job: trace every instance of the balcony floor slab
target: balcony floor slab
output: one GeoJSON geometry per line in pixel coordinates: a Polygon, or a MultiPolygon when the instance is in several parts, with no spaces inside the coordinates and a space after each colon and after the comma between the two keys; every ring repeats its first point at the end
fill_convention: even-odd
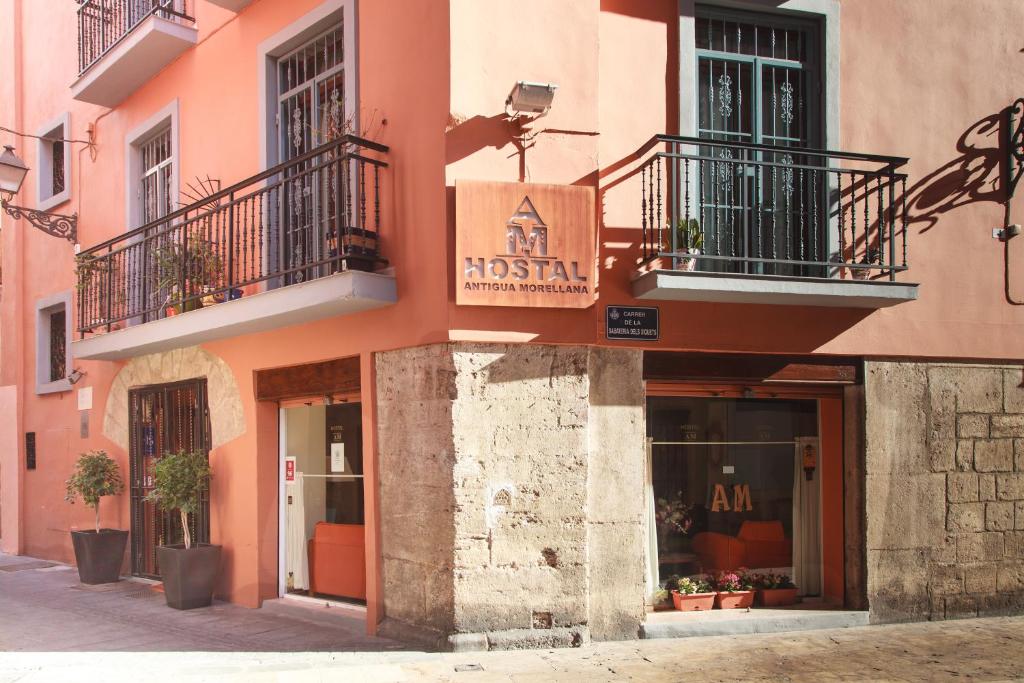
{"type": "Polygon", "coordinates": [[[913,283],[867,280],[838,280],[824,279],[663,270],[653,270],[635,275],[632,284],[633,296],[641,300],[686,301],[726,303],[812,306],[877,309],[917,299],[918,285],[913,283]]]}
{"type": "Polygon", "coordinates": [[[72,96],[76,100],[109,107],[116,106],[184,52],[197,44],[198,32],[194,27],[153,15],[141,22],[90,66],[71,86],[72,96]]]}
{"type": "Polygon", "coordinates": [[[92,360],[117,360],[189,346],[211,341],[384,307],[397,301],[396,279],[391,275],[358,271],[347,271],[307,282],[274,289],[212,306],[71,342],[73,358],[92,360]]]}

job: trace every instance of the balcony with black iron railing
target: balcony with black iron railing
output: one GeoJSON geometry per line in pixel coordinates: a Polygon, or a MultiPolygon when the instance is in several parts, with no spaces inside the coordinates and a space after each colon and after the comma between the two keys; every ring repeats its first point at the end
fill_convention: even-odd
{"type": "Polygon", "coordinates": [[[73,97],[78,100],[111,107],[119,103],[182,53],[196,44],[197,38],[192,4],[196,0],[79,0],[77,11],[78,27],[78,78],[72,86],[73,97]]]}
{"type": "Polygon", "coordinates": [[[77,258],[77,328],[80,339],[74,342],[74,357],[111,359],[127,357],[389,305],[396,300],[395,282],[380,251],[381,206],[387,147],[348,134],[186,206],[166,216],[81,252],[77,258]]]}
{"type": "Polygon", "coordinates": [[[917,287],[898,276],[907,270],[906,175],[898,170],[908,162],[905,158],[792,147],[780,147],[709,139],[656,135],[636,153],[643,161],[639,169],[642,242],[641,265],[632,283],[636,298],[737,303],[763,303],[873,308],[889,306],[916,298],[917,287]]]}

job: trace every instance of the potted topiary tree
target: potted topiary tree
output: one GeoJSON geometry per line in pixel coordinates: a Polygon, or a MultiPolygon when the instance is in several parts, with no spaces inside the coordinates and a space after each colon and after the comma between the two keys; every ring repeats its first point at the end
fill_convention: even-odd
{"type": "Polygon", "coordinates": [[[66,500],[73,504],[79,496],[87,506],[95,509],[95,530],[72,530],[71,535],[80,581],[86,584],[98,584],[118,581],[128,535],[127,531],[101,528],[99,504],[102,497],[117,495],[123,492],[124,486],[118,465],[104,450],[82,452],[77,462],[73,474],[66,482],[66,500]]]}
{"type": "Polygon", "coordinates": [[[221,552],[221,546],[193,542],[188,525],[188,514],[198,512],[202,494],[208,487],[211,474],[206,454],[200,451],[181,451],[163,455],[154,466],[154,487],[146,499],[157,504],[166,511],[178,510],[182,527],[184,543],[157,547],[157,556],[167,604],[175,609],[191,609],[211,605],[221,552]]]}

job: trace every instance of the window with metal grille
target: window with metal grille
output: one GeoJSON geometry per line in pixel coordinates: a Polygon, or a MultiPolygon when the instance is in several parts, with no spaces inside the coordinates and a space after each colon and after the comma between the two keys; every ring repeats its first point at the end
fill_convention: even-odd
{"type": "Polygon", "coordinates": [[[141,161],[141,176],[139,180],[139,191],[142,225],[169,214],[173,211],[173,192],[172,183],[174,162],[171,145],[171,127],[167,126],[141,145],[138,150],[141,161]]]}
{"type": "Polygon", "coordinates": [[[66,358],[67,344],[66,327],[67,323],[66,310],[62,308],[49,315],[49,338],[50,360],[49,380],[53,382],[67,378],[67,365],[66,358]]]}
{"type": "Polygon", "coordinates": [[[70,169],[70,156],[66,141],[70,134],[69,117],[66,113],[61,118],[40,129],[37,150],[39,158],[39,172],[37,176],[37,200],[41,208],[46,210],[69,199],[70,169]]]}
{"type": "Polygon", "coordinates": [[[71,332],[69,312],[71,305],[71,293],[68,291],[42,298],[36,301],[35,381],[37,394],[47,394],[71,390],[71,385],[67,378],[71,370],[70,350],[68,344],[71,332]]]}
{"type": "MultiPolygon", "coordinates": [[[[346,108],[344,45],[344,19],[334,27],[280,58],[277,64],[279,143],[281,162],[306,155],[317,147],[352,132],[346,108]]],[[[289,198],[282,213],[282,231],[281,258],[291,272],[287,279],[289,283],[312,279],[332,272],[338,265],[303,268],[306,264],[319,263],[338,254],[338,237],[333,227],[339,213],[351,212],[351,197],[355,194],[354,179],[347,177],[343,167],[330,167],[318,176],[311,170],[329,157],[329,153],[298,165],[289,172],[290,179],[285,188],[289,198]],[[347,192],[337,192],[338,182],[347,192]]]]}
{"type": "Polygon", "coordinates": [[[822,267],[799,264],[824,262],[828,246],[825,180],[817,169],[820,160],[789,148],[818,148],[822,141],[821,26],[811,19],[698,6],[695,27],[695,41],[697,61],[698,137],[718,144],[702,145],[694,179],[699,200],[693,225],[701,230],[701,253],[719,260],[707,259],[702,269],[780,275],[822,276],[822,267]],[[748,265],[747,257],[768,258],[778,263],[748,265]]]}

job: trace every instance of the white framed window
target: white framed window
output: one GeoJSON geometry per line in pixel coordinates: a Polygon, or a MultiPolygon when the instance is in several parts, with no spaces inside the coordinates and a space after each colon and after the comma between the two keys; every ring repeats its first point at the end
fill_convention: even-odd
{"type": "Polygon", "coordinates": [[[49,210],[70,199],[71,172],[71,163],[72,157],[70,145],[63,140],[70,139],[70,115],[65,113],[59,117],[49,122],[38,130],[37,150],[38,170],[36,174],[37,206],[42,210],[49,210]]]}
{"type": "Polygon", "coordinates": [[[258,48],[258,76],[261,134],[261,161],[265,169],[297,155],[297,148],[314,146],[331,137],[333,122],[340,113],[340,123],[358,135],[359,125],[356,28],[358,20],[355,1],[351,0],[325,0],[321,5],[298,20],[262,42],[258,48]],[[302,100],[300,92],[315,81],[319,85],[320,105],[302,100]],[[295,136],[295,111],[302,111],[304,118],[299,123],[300,136],[295,136]]]}
{"type": "MultiPolygon", "coordinates": [[[[809,19],[822,22],[821,68],[823,136],[821,142],[825,149],[839,149],[839,25],[840,19],[839,0],[783,0],[772,4],[772,11],[777,16],[809,19]]],[[[700,100],[697,31],[698,5],[706,9],[743,10],[764,14],[766,5],[756,0],[680,0],[679,49],[680,54],[679,95],[679,135],[697,136],[699,123],[698,104],[700,100]]]]}
{"type": "Polygon", "coordinates": [[[71,305],[72,298],[70,290],[37,300],[36,306],[36,394],[48,394],[72,390],[68,378],[72,371],[73,361],[70,342],[73,336],[71,305]]]}
{"type": "Polygon", "coordinates": [[[175,100],[131,131],[126,138],[126,223],[129,229],[141,226],[168,214],[178,208],[179,177],[178,172],[179,129],[178,124],[178,101],[175,100]]]}

